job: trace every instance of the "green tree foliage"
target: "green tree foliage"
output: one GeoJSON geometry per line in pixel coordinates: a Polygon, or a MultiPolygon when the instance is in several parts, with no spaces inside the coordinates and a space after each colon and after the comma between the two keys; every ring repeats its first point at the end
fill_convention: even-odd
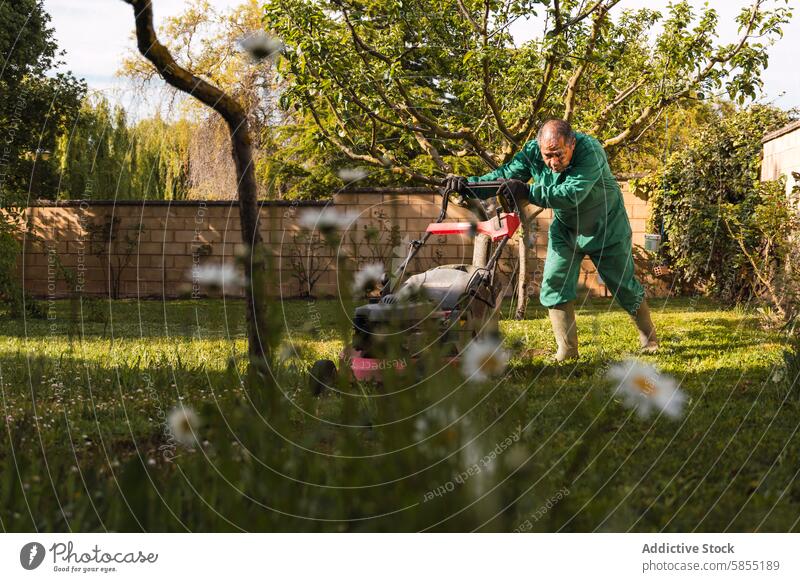
{"type": "Polygon", "coordinates": [[[157,117],[141,121],[133,128],[131,138],[134,145],[131,160],[132,172],[130,192],[132,198],[145,198],[175,200],[191,198],[192,194],[189,176],[190,166],[189,145],[194,126],[190,121],[184,119],[173,122],[167,122],[157,117]]]}
{"type": "Polygon", "coordinates": [[[661,249],[663,258],[669,262],[682,282],[703,288],[709,293],[726,300],[739,301],[766,294],[775,302],[774,294],[767,288],[781,270],[777,267],[786,259],[793,220],[785,194],[784,185],[759,182],[761,138],[768,132],[784,125],[791,120],[791,114],[769,106],[757,105],[749,108],[717,113],[705,130],[694,137],[688,147],[672,154],[663,171],[633,184],[639,191],[649,196],[653,206],[651,225],[655,232],[663,230],[666,239],[661,249]]]}
{"type": "Polygon", "coordinates": [[[0,81],[0,133],[3,143],[0,153],[0,203],[5,207],[17,205],[29,196],[37,197],[41,190],[51,186],[55,177],[53,169],[45,153],[53,150],[57,135],[63,131],[77,110],[85,90],[85,83],[77,80],[69,73],[52,73],[54,68],[60,65],[58,49],[49,26],[50,16],[45,12],[40,0],[22,0],[15,2],[5,2],[0,5],[0,21],[3,25],[0,35],[0,53],[4,61],[0,81]]]}
{"type": "MultiPolygon", "coordinates": [[[[722,91],[737,100],[755,97],[761,84],[760,75],[767,62],[767,49],[791,14],[786,0],[756,0],[739,15],[740,40],[723,46],[714,42],[719,15],[709,5],[697,13],[686,0],[672,4],[664,14],[650,9],[626,10],[613,19],[611,12],[619,0],[580,2],[573,0],[423,0],[400,2],[393,0],[267,0],[266,25],[288,45],[279,67],[287,85],[280,103],[304,121],[306,161],[321,157],[327,164],[333,150],[341,161],[375,166],[396,180],[436,183],[446,172],[480,173],[509,159],[536,131],[542,119],[556,115],[573,121],[577,128],[600,137],[611,156],[643,138],[664,113],[722,91]],[[544,22],[544,34],[517,47],[508,29],[514,21],[536,15],[544,22]]],[[[286,173],[297,173],[297,164],[286,163],[286,173]]]]}
{"type": "Polygon", "coordinates": [[[124,109],[118,106],[112,110],[106,99],[86,99],[69,132],[59,136],[56,152],[61,178],[58,198],[73,199],[184,199],[189,197],[189,141],[192,129],[191,123],[185,120],[169,123],[158,117],[143,120],[133,125],[129,125],[124,109]]]}
{"type": "Polygon", "coordinates": [[[19,229],[23,223],[21,212],[28,200],[52,188],[57,181],[57,173],[49,155],[54,148],[57,135],[63,131],[77,110],[85,90],[85,84],[68,73],[53,73],[54,68],[61,64],[58,60],[59,54],[49,23],[50,19],[40,0],[19,0],[0,3],[0,55],[2,62],[0,73],[0,194],[0,254],[3,258],[0,268],[0,296],[11,303],[15,311],[22,306],[22,294],[16,283],[16,260],[19,250],[19,229]]]}
{"type": "MultiPolygon", "coordinates": [[[[252,133],[260,197],[269,196],[271,190],[266,180],[270,180],[269,157],[281,144],[273,135],[273,127],[284,123],[283,114],[277,110],[275,94],[276,86],[274,68],[270,59],[255,63],[239,47],[243,39],[262,28],[261,20],[263,13],[256,0],[246,0],[230,10],[218,10],[207,0],[192,0],[180,14],[167,18],[158,33],[178,63],[199,77],[220,88],[237,100],[245,108],[252,133]]],[[[236,173],[229,151],[230,135],[224,121],[195,99],[188,99],[173,87],[163,84],[152,64],[137,52],[132,52],[123,61],[118,74],[128,79],[138,88],[150,90],[157,88],[167,93],[171,103],[180,104],[175,110],[195,125],[189,144],[192,196],[199,198],[228,198],[236,191],[236,173]]]]}

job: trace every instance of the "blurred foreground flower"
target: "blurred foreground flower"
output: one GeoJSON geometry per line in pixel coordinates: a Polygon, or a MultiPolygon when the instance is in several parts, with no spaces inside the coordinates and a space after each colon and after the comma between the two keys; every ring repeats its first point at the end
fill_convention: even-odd
{"type": "Polygon", "coordinates": [[[382,263],[373,263],[365,266],[355,274],[352,289],[353,293],[358,296],[371,291],[382,281],[385,270],[382,263]]]}
{"type": "Polygon", "coordinates": [[[341,168],[337,173],[338,177],[345,182],[353,182],[361,180],[367,177],[367,173],[364,169],[360,168],[341,168]]]}
{"type": "Polygon", "coordinates": [[[214,287],[244,287],[247,281],[234,265],[226,264],[221,266],[211,265],[205,265],[192,269],[191,273],[192,281],[201,286],[214,287]]]}
{"type": "Polygon", "coordinates": [[[260,62],[268,58],[272,58],[278,54],[284,49],[284,45],[279,39],[272,37],[263,31],[256,31],[246,36],[239,40],[239,45],[250,57],[255,62],[260,62]]]}
{"type": "Polygon", "coordinates": [[[462,355],[462,373],[469,381],[480,382],[502,373],[506,368],[509,358],[509,354],[502,346],[500,340],[488,338],[486,339],[475,339],[467,346],[462,355]]]}
{"type": "Polygon", "coordinates": [[[647,418],[653,409],[673,418],[680,418],[686,395],[678,387],[677,383],[672,377],[662,374],[654,366],[635,360],[627,360],[611,367],[608,371],[607,378],[617,383],[614,394],[623,397],[626,405],[635,409],[642,418],[647,418]]]}
{"type": "Polygon", "coordinates": [[[185,446],[190,447],[195,445],[197,441],[196,434],[200,421],[196,413],[190,408],[181,405],[170,412],[168,420],[170,430],[176,441],[185,446]]]}
{"type": "Polygon", "coordinates": [[[304,229],[309,230],[318,230],[324,235],[330,235],[340,230],[344,230],[356,220],[357,216],[351,213],[343,213],[329,207],[325,207],[321,209],[308,209],[302,212],[298,220],[298,224],[304,229]]]}
{"type": "Polygon", "coordinates": [[[406,282],[395,295],[398,300],[402,302],[413,302],[424,299],[422,284],[416,281],[414,282],[406,282]]]}

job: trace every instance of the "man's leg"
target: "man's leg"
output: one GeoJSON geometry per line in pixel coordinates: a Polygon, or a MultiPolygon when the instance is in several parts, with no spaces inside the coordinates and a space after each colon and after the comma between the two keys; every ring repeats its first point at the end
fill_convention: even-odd
{"type": "Polygon", "coordinates": [[[576,289],[582,255],[576,252],[558,237],[553,235],[553,229],[551,228],[540,294],[541,304],[548,308],[551,323],[558,348],[555,359],[561,361],[578,357],[578,348],[577,329],[575,319],[574,301],[576,297],[576,289]]]}
{"type": "Polygon", "coordinates": [[[591,255],[591,259],[598,271],[602,279],[618,304],[630,314],[639,333],[640,343],[642,350],[649,353],[655,352],[658,348],[658,340],[645,297],[645,290],[635,276],[631,242],[629,238],[628,240],[611,246],[595,254],[591,255]]]}

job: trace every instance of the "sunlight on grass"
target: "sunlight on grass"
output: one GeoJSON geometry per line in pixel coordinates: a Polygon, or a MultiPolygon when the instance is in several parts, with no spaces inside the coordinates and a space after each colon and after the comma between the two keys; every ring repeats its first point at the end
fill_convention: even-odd
{"type": "MultiPolygon", "coordinates": [[[[545,310],[532,306],[526,320],[500,322],[512,360],[505,380],[477,390],[472,422],[503,438],[524,428],[513,458],[529,459],[506,485],[523,492],[557,490],[566,476],[565,461],[599,410],[607,410],[609,426],[596,435],[596,452],[571,487],[562,514],[553,518],[566,529],[723,529],[736,514],[736,527],[789,528],[788,516],[800,510],[800,496],[781,494],[792,482],[798,443],[794,432],[798,403],[787,382],[779,379],[787,347],[781,334],[764,330],[747,310],[726,310],[707,300],[673,300],[653,307],[663,346],[659,354],[642,358],[676,379],[688,397],[684,420],[639,422],[611,395],[604,377],[611,363],[636,354],[637,337],[628,317],[604,299],[586,303],[578,313],[581,359],[576,364],[553,366],[549,360],[554,344],[545,310]],[[591,511],[580,509],[591,498],[591,511]],[[544,468],[538,476],[531,463],[544,468]]],[[[165,446],[165,419],[178,402],[208,418],[223,413],[225,423],[253,424],[247,413],[254,395],[245,391],[246,350],[243,304],[211,300],[198,302],[114,302],[106,319],[75,325],[67,302],[59,302],[56,320],[7,321],[0,336],[0,374],[2,378],[3,433],[15,449],[34,451],[22,464],[23,482],[36,489],[43,509],[53,520],[38,525],[43,529],[60,529],[44,483],[35,481],[37,463],[44,453],[54,471],[81,491],[72,471],[91,473],[98,482],[91,487],[102,492],[115,467],[130,467],[130,459],[157,466],[166,487],[175,468],[160,460],[165,446]]],[[[331,396],[309,403],[306,387],[308,367],[318,358],[336,359],[343,345],[336,333],[334,302],[316,302],[314,324],[309,326],[309,304],[286,300],[281,306],[284,335],[280,367],[275,369],[284,398],[281,424],[262,432],[279,431],[282,439],[302,444],[313,461],[293,453],[283,457],[284,471],[298,471],[323,481],[341,475],[323,457],[341,449],[331,423],[348,414],[356,425],[370,426],[396,406],[383,399],[368,400],[369,394],[381,395],[374,387],[362,387],[362,405],[348,411],[348,399],[331,396]]],[[[268,444],[254,445],[246,455],[230,427],[229,434],[209,432],[201,448],[230,473],[268,444]]],[[[372,430],[345,439],[349,451],[380,455],[393,440],[411,438],[430,420],[403,428],[372,430]]],[[[448,381],[438,386],[444,395],[432,409],[444,419],[452,398],[448,381]]],[[[202,473],[202,458],[182,452],[182,471],[202,473]]],[[[426,448],[433,457],[452,454],[447,431],[440,433],[444,449],[426,448]]],[[[5,528],[30,527],[19,510],[19,518],[4,516],[5,528]]],[[[99,527],[83,504],[76,504],[87,529],[99,527]]],[[[226,528],[207,516],[193,522],[198,529],[226,528]]],[[[511,523],[524,520],[526,507],[537,507],[535,498],[517,508],[511,523]]],[[[410,452],[395,470],[413,470],[417,453],[410,452]]],[[[21,503],[12,483],[4,502],[16,507],[21,503]]],[[[256,530],[260,521],[245,511],[239,520],[256,530]]],[[[354,480],[366,479],[362,469],[347,469],[354,480]]],[[[408,392],[404,402],[411,407],[421,393],[408,392]]],[[[9,463],[8,447],[1,448],[0,462],[9,463]]],[[[224,489],[209,492],[224,504],[224,489]]],[[[394,472],[378,462],[370,471],[394,472]]],[[[308,511],[321,511],[310,496],[308,511]]],[[[154,521],[155,527],[174,528],[167,522],[154,521]]],[[[108,500],[110,513],[123,511],[108,500]]]]}

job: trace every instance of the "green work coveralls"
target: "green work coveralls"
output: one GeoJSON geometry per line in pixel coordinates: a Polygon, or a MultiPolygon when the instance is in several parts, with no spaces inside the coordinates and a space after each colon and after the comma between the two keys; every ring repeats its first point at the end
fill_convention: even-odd
{"type": "Polygon", "coordinates": [[[536,206],[553,209],[554,217],[549,228],[549,237],[540,296],[541,305],[552,307],[575,299],[581,261],[588,254],[603,281],[618,303],[629,313],[635,314],[644,298],[644,289],[635,277],[632,253],[632,232],[619,186],[611,171],[602,145],[593,137],[577,132],[575,147],[570,165],[562,173],[554,173],[545,165],[537,140],[531,140],[509,162],[482,176],[467,178],[471,182],[503,179],[534,180],[529,186],[529,201],[536,206]]]}

